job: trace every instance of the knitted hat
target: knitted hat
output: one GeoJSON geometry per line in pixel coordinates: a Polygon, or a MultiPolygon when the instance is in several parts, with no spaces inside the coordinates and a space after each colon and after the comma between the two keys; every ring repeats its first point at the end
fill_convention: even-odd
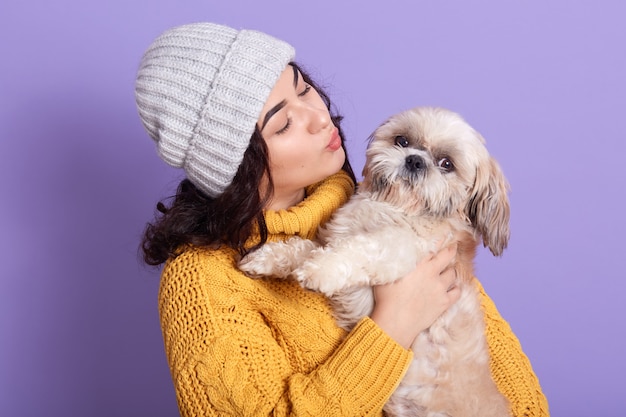
{"type": "Polygon", "coordinates": [[[212,198],[220,195],[232,181],[241,163],[263,106],[279,77],[296,53],[289,44],[260,32],[248,30],[239,31],[229,27],[210,23],[195,23],[169,29],[159,36],[145,52],[138,71],[135,93],[140,118],[149,135],[156,143],[159,156],[170,165],[183,168],[189,180],[212,198]]]}

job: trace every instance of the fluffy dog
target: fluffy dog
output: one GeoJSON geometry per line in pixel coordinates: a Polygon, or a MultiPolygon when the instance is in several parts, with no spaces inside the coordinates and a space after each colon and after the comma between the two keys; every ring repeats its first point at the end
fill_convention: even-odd
{"type": "Polygon", "coordinates": [[[480,241],[496,256],[500,256],[507,245],[509,237],[509,219],[508,184],[497,162],[488,154],[483,137],[457,114],[442,108],[418,107],[393,116],[375,130],[370,139],[362,181],[357,192],[319,231],[317,241],[292,238],[285,242],[269,243],[242,259],[239,267],[252,276],[294,277],[305,287],[324,293],[331,299],[338,322],[343,328],[350,329],[364,316],[371,313],[374,303],[372,285],[390,283],[408,274],[422,258],[448,240],[459,239],[455,265],[461,296],[430,328],[419,335],[412,346],[414,360],[405,377],[384,408],[387,415],[401,416],[498,417],[510,415],[508,402],[498,391],[490,373],[484,321],[478,292],[473,277],[473,260],[480,241]]]}

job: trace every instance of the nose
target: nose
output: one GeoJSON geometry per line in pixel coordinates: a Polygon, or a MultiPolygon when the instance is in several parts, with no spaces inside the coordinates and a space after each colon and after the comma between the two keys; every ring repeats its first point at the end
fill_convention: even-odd
{"type": "Polygon", "coordinates": [[[316,133],[325,128],[332,122],[329,112],[322,104],[322,106],[310,104],[305,108],[309,116],[309,129],[308,127],[310,133],[316,133]]]}
{"type": "Polygon", "coordinates": [[[424,159],[420,156],[416,155],[410,155],[405,158],[405,167],[411,172],[415,172],[421,170],[425,168],[425,163],[424,159]]]}

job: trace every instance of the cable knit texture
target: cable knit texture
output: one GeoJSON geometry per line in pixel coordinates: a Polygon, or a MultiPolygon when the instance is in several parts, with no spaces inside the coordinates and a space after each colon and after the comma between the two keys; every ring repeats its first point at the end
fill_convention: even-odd
{"type": "MultiPolygon", "coordinates": [[[[167,263],[163,271],[159,296],[159,306],[165,349],[182,417],[217,415],[250,416],[381,416],[383,406],[400,382],[414,355],[395,343],[370,318],[364,318],[349,334],[336,326],[328,302],[322,295],[305,290],[292,281],[249,279],[236,268],[237,253],[229,248],[214,249],[189,247],[167,263]]],[[[492,371],[500,389],[511,401],[516,416],[548,416],[547,404],[530,364],[512,332],[483,291],[488,339],[493,357],[492,371]]],[[[343,171],[308,189],[306,200],[292,209],[265,213],[271,240],[281,240],[293,235],[312,238],[320,225],[352,195],[353,183],[343,171]]]]}

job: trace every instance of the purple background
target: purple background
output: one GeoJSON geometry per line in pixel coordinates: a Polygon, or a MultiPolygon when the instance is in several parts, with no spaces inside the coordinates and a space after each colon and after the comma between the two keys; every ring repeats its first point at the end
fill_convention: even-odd
{"type": "Polygon", "coordinates": [[[521,341],[547,394],[553,417],[622,416],[626,409],[623,376],[626,372],[624,329],[626,285],[624,267],[626,224],[623,212],[626,98],[626,7],[624,1],[371,1],[352,6],[336,0],[316,0],[309,11],[298,1],[60,0],[4,1],[0,8],[0,193],[0,416],[173,416],[177,409],[160,336],[156,299],[159,273],[137,262],[137,244],[144,223],[151,218],[156,201],[172,192],[181,175],[161,162],[137,118],[132,85],[141,53],[159,32],[174,25],[203,19],[267,31],[296,45],[299,60],[328,87],[344,116],[355,170],[361,171],[366,137],[386,116],[416,105],[441,105],[459,112],[486,137],[490,149],[503,167],[512,186],[512,240],[502,259],[495,259],[482,250],[476,265],[480,278],[521,341]]]}

